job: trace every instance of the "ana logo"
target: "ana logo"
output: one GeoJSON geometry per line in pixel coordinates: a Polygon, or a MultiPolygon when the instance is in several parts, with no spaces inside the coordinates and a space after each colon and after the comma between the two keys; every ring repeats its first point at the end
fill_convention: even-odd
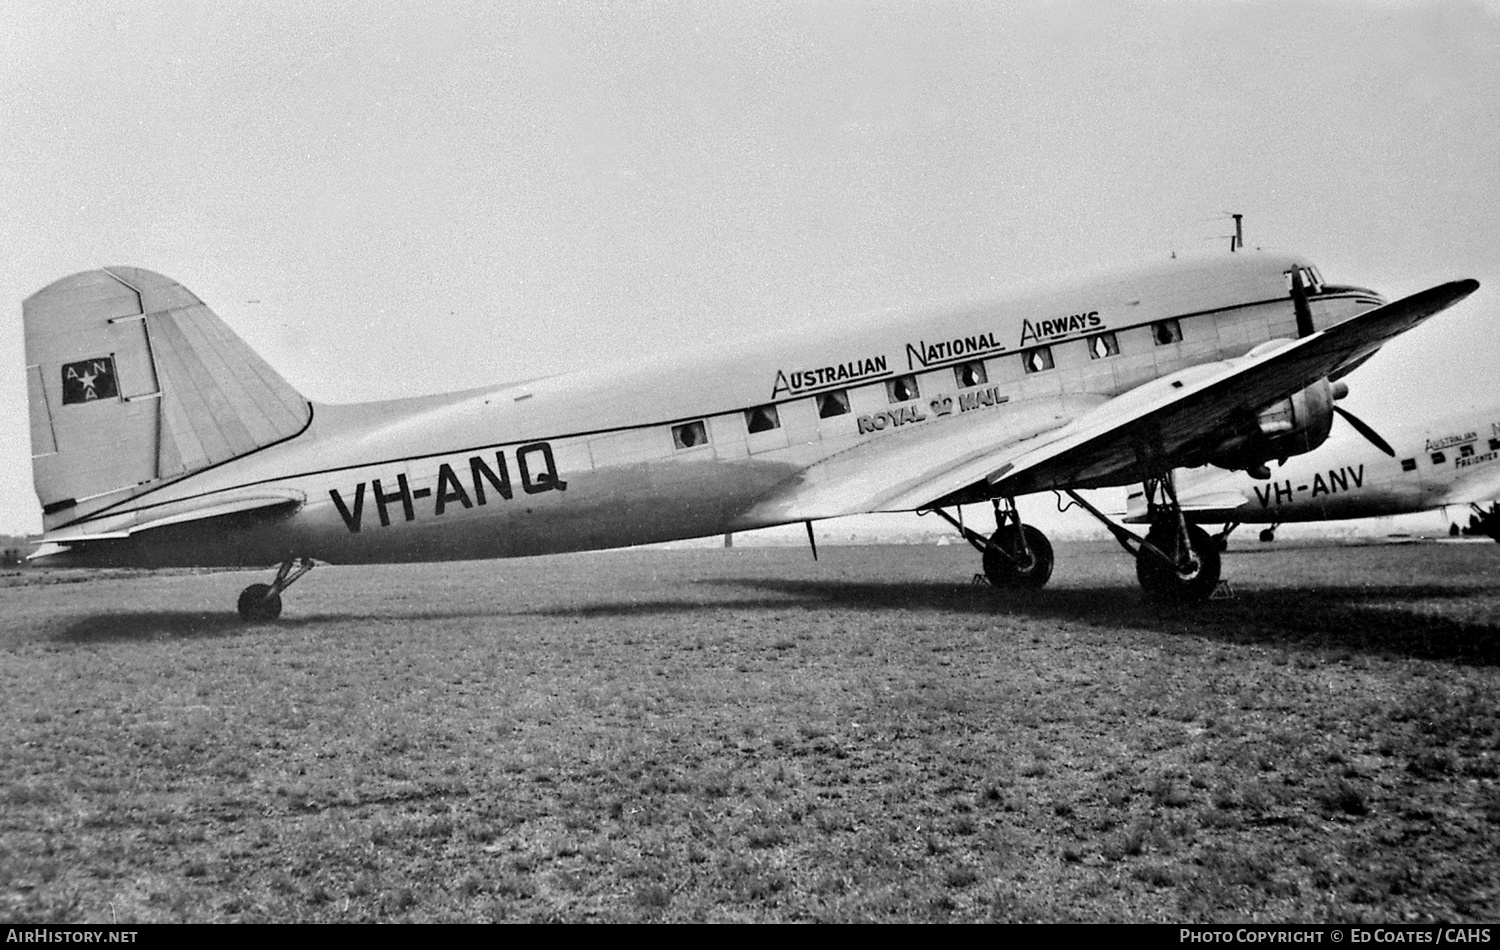
{"type": "Polygon", "coordinates": [[[67,405],[118,397],[119,393],[112,357],[101,357],[62,365],[63,404],[67,405]]]}

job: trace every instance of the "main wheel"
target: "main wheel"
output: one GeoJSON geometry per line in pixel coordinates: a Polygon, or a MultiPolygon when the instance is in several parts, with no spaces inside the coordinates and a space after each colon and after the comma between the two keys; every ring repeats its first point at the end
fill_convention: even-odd
{"type": "Polygon", "coordinates": [[[280,594],[266,597],[272,588],[268,584],[253,584],[246,588],[241,594],[238,600],[238,613],[244,621],[266,621],[278,619],[282,608],[280,594]]]}
{"type": "Polygon", "coordinates": [[[1173,560],[1171,565],[1143,548],[1137,555],[1137,571],[1138,579],[1148,598],[1163,601],[1191,602],[1206,600],[1217,587],[1221,571],[1220,554],[1212,539],[1197,525],[1187,525],[1188,539],[1197,565],[1184,572],[1174,566],[1179,560],[1180,536],[1175,525],[1160,524],[1152,526],[1146,540],[1173,560]]]}
{"type": "Polygon", "coordinates": [[[1261,542],[1266,543],[1274,542],[1275,536],[1274,528],[1269,528],[1269,527],[1259,532],[1259,538],[1261,542]]]}
{"type": "Polygon", "coordinates": [[[1041,531],[1029,525],[1023,525],[1019,533],[1014,525],[1006,525],[993,535],[983,555],[983,570],[992,586],[1004,589],[1040,589],[1047,583],[1053,570],[1054,556],[1051,544],[1041,531]],[[1026,551],[1022,551],[1020,532],[1024,532],[1026,551]]]}

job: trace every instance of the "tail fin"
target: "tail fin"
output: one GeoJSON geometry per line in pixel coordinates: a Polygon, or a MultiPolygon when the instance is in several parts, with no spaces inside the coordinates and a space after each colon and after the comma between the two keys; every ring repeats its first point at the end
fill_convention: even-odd
{"type": "Polygon", "coordinates": [[[311,420],[311,406],[188,290],[161,275],[135,268],[114,267],[80,273],[55,282],[25,300],[23,310],[34,480],[48,530],[157,486],[299,434],[311,420]]]}

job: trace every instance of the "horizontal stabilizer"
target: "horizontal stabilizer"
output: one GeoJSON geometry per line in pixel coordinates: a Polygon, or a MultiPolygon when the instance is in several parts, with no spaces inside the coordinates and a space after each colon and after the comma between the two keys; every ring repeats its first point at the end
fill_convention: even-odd
{"type": "Polygon", "coordinates": [[[45,542],[69,543],[121,539],[162,527],[251,511],[284,508],[291,512],[305,502],[305,496],[293,490],[278,490],[218,499],[206,504],[199,504],[200,499],[190,499],[162,506],[161,510],[149,516],[141,512],[104,517],[90,522],[86,529],[83,525],[47,532],[41,539],[45,542]]]}

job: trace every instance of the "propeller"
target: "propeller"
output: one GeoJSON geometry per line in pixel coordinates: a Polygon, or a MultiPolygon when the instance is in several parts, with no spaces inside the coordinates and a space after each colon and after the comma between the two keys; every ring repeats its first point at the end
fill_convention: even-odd
{"type": "Polygon", "coordinates": [[[1291,296],[1294,306],[1298,336],[1299,339],[1310,335],[1316,331],[1308,301],[1307,290],[1302,280],[1302,268],[1295,266],[1291,270],[1291,296]]]}
{"type": "Polygon", "coordinates": [[[1335,405],[1332,410],[1342,417],[1369,442],[1389,456],[1394,457],[1396,453],[1392,447],[1369,425],[1350,412],[1335,405]]]}
{"type": "MultiPolygon", "coordinates": [[[[1396,453],[1392,447],[1370,426],[1352,413],[1334,404],[1333,411],[1343,418],[1369,442],[1389,456],[1394,457],[1396,453]]],[[[1348,393],[1348,385],[1342,382],[1338,382],[1333,385],[1332,395],[1335,400],[1343,399],[1348,393]]]]}

